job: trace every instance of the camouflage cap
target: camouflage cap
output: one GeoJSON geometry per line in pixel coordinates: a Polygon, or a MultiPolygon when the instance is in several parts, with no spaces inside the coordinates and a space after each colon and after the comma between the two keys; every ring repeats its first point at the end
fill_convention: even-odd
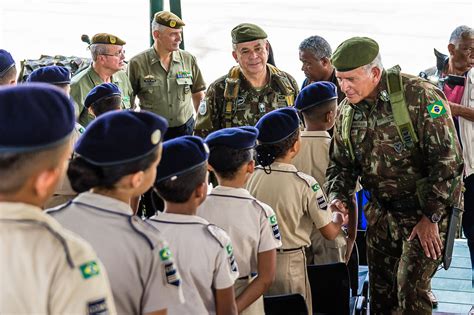
{"type": "Polygon", "coordinates": [[[168,27],[176,29],[179,29],[186,25],[185,24],[181,19],[181,18],[174,14],[168,11],[160,11],[155,13],[154,17],[154,21],[159,24],[168,27]]]}
{"type": "Polygon", "coordinates": [[[235,44],[247,42],[255,40],[268,38],[266,32],[260,27],[254,24],[248,23],[242,23],[233,28],[231,32],[232,39],[232,43],[235,44]]]}
{"type": "Polygon", "coordinates": [[[120,45],[125,45],[126,43],[125,41],[114,35],[106,33],[99,33],[94,35],[92,39],[91,44],[105,44],[120,45]]]}
{"type": "Polygon", "coordinates": [[[332,65],[340,72],[350,71],[362,66],[366,65],[373,61],[377,56],[379,52],[379,47],[376,41],[367,37],[353,37],[341,43],[334,52],[331,57],[332,65]]]}

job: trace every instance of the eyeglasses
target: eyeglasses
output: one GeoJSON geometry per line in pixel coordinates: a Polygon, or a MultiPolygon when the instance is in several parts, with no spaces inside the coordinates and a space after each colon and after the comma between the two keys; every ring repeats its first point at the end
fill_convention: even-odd
{"type": "Polygon", "coordinates": [[[116,57],[125,56],[125,50],[123,49],[113,54],[100,54],[103,55],[108,56],[112,56],[116,57]]]}

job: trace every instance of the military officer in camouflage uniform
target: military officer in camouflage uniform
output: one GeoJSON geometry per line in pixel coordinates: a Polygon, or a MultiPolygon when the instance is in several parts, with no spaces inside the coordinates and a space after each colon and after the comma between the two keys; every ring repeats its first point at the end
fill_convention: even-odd
{"type": "Polygon", "coordinates": [[[122,46],[127,43],[116,36],[105,33],[99,33],[93,36],[90,47],[93,62],[90,66],[75,74],[71,81],[71,96],[77,104],[79,108],[79,123],[85,127],[94,119],[94,116],[88,113],[88,109],[84,107],[84,100],[92,88],[100,84],[108,82],[115,83],[120,89],[122,93],[122,109],[129,109],[133,107],[133,103],[131,102],[132,90],[129,79],[123,70],[125,57],[125,51],[122,46]]]}
{"type": "Polygon", "coordinates": [[[231,32],[233,47],[232,54],[238,65],[230,69],[230,71],[210,85],[207,91],[205,101],[199,105],[195,134],[203,137],[213,131],[228,127],[235,127],[255,124],[264,114],[278,108],[289,106],[293,106],[294,100],[298,92],[298,85],[292,76],[267,63],[268,57],[268,48],[267,35],[263,29],[256,25],[248,23],[244,23],[235,27],[231,32]]]}
{"type": "Polygon", "coordinates": [[[129,62],[128,72],[135,96],[140,100],[140,107],[145,110],[151,111],[160,115],[167,119],[170,127],[165,136],[165,140],[180,136],[192,134],[194,125],[194,111],[204,97],[205,83],[195,57],[189,53],[178,48],[182,40],[182,28],[185,24],[179,17],[169,11],[160,11],[155,14],[151,25],[154,42],[153,46],[133,57],[129,62]]]}
{"type": "Polygon", "coordinates": [[[346,40],[338,47],[331,57],[340,86],[346,97],[341,105],[341,113],[337,120],[325,186],[328,191],[331,209],[342,209],[351,201],[350,196],[359,177],[362,184],[372,195],[366,209],[368,223],[367,236],[367,249],[370,277],[370,309],[375,314],[388,314],[395,312],[406,314],[431,314],[432,306],[427,292],[431,278],[440,264],[450,211],[459,201],[462,185],[463,161],[454,126],[444,94],[434,86],[419,78],[400,73],[397,67],[385,70],[382,65],[378,45],[373,39],[357,37],[346,40]]]}

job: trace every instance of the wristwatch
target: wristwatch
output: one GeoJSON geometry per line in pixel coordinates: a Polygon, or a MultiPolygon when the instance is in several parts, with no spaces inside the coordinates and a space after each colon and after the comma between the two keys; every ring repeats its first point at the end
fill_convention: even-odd
{"type": "Polygon", "coordinates": [[[436,213],[432,214],[432,215],[428,217],[432,223],[437,223],[441,220],[441,216],[439,214],[436,213]]]}

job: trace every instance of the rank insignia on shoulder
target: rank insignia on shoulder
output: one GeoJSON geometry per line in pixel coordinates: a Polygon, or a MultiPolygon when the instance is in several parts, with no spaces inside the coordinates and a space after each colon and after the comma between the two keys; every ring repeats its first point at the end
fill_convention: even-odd
{"type": "Polygon", "coordinates": [[[88,303],[87,307],[88,313],[86,314],[91,315],[103,315],[108,314],[108,310],[105,298],[100,299],[89,302],[88,303]]]}
{"type": "Polygon", "coordinates": [[[166,282],[171,285],[178,286],[180,286],[181,282],[181,280],[178,272],[176,268],[175,267],[173,262],[168,262],[170,263],[166,263],[164,267],[165,272],[166,282]]]}
{"type": "Polygon", "coordinates": [[[446,110],[441,100],[438,100],[433,103],[427,106],[428,113],[430,114],[431,118],[437,118],[441,116],[446,113],[446,110]]]}
{"type": "Polygon", "coordinates": [[[235,258],[233,254],[233,248],[231,244],[227,244],[225,248],[228,256],[230,267],[232,272],[238,272],[237,264],[235,258]]]}
{"type": "Polygon", "coordinates": [[[198,110],[198,113],[202,116],[204,116],[207,112],[207,104],[205,100],[201,100],[200,103],[198,110]]]}
{"type": "Polygon", "coordinates": [[[96,276],[100,274],[100,269],[96,261],[91,261],[84,264],[79,267],[82,275],[84,279],[88,279],[92,277],[96,276]]]}
{"type": "Polygon", "coordinates": [[[269,221],[272,229],[273,235],[276,240],[281,240],[281,235],[279,231],[279,227],[277,221],[276,215],[274,213],[273,215],[269,217],[269,221]]]}

